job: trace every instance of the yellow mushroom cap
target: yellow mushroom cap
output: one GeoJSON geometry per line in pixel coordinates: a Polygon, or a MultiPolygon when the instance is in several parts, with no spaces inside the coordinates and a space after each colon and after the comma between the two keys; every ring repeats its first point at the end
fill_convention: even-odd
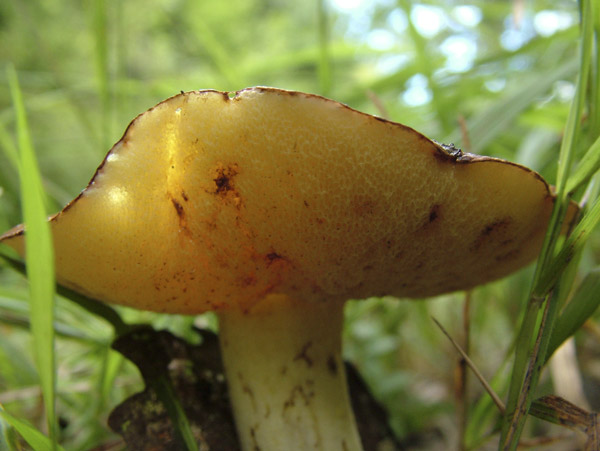
{"type": "MultiPolygon", "coordinates": [[[[385,295],[424,297],[471,287],[505,276],[531,261],[539,251],[554,201],[548,185],[538,174],[522,166],[497,159],[467,154],[431,141],[411,128],[374,117],[318,96],[269,88],[248,88],[231,97],[227,93],[212,91],[189,92],[174,96],[137,117],[103,161],[87,188],[51,220],[55,248],[57,278],[61,283],[101,300],[153,311],[190,314],[236,306],[247,309],[269,294],[284,294],[294,298],[316,301],[385,295]]],[[[20,226],[0,236],[1,241],[23,252],[23,231],[20,226]]]]}

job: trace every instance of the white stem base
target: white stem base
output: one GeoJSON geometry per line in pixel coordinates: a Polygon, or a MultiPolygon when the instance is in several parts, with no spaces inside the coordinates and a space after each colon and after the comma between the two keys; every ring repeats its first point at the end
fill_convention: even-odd
{"type": "Polygon", "coordinates": [[[295,302],[284,296],[271,295],[249,312],[231,311],[220,313],[220,341],[231,401],[242,449],[267,451],[296,450],[358,451],[362,449],[349,399],[344,367],[341,357],[341,338],[343,303],[327,303],[295,302]]]}

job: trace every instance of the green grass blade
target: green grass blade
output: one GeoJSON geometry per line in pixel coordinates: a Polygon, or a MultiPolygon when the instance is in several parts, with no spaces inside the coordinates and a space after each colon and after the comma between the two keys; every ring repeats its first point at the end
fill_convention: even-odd
{"type": "MultiPolygon", "coordinates": [[[[562,222],[568,206],[568,193],[566,189],[573,162],[582,112],[586,103],[586,87],[590,70],[593,45],[594,41],[592,23],[593,18],[591,1],[583,1],[581,59],[575,96],[571,105],[560,150],[557,178],[557,195],[548,230],[535,272],[530,299],[524,321],[519,333],[519,338],[508,397],[507,412],[503,422],[499,449],[513,450],[517,447],[540,373],[546,358],[546,354],[562,295],[568,290],[563,286],[561,291],[557,290],[561,273],[557,272],[548,276],[548,269],[560,264],[561,271],[565,269],[576,253],[559,255],[554,259],[562,222]],[[539,326],[530,328],[534,322],[539,326]]],[[[589,222],[588,226],[597,222],[594,218],[592,208],[586,218],[589,222]]],[[[579,248],[574,245],[566,248],[568,253],[579,248]]],[[[580,243],[584,243],[586,236],[580,235],[580,243]]]]}
{"type": "Polygon", "coordinates": [[[0,407],[0,417],[13,427],[34,450],[39,451],[55,450],[64,451],[63,448],[55,444],[54,442],[32,426],[26,422],[12,416],[0,407]]]}
{"type": "Polygon", "coordinates": [[[570,301],[566,306],[557,321],[549,343],[546,358],[547,361],[553,353],[560,345],[577,331],[593,314],[600,304],[600,267],[589,272],[570,301]]]}
{"type": "Polygon", "coordinates": [[[596,140],[588,150],[583,157],[572,176],[569,178],[566,189],[567,193],[573,193],[580,187],[589,182],[591,178],[600,168],[600,137],[596,139],[596,140]]]}
{"type": "Polygon", "coordinates": [[[600,221],[600,198],[597,198],[587,213],[582,219],[565,242],[557,256],[547,265],[547,269],[543,273],[534,289],[534,293],[543,293],[547,292],[551,289],[574,256],[582,250],[589,237],[600,221]]]}
{"type": "Polygon", "coordinates": [[[10,65],[7,74],[17,119],[17,131],[20,154],[20,176],[24,223],[27,231],[26,244],[26,258],[27,270],[30,286],[31,322],[35,356],[44,400],[45,411],[50,439],[56,444],[55,379],[54,333],[53,327],[54,315],[54,262],[51,235],[45,211],[43,188],[35,155],[29,134],[25,109],[15,68],[10,65]]]}
{"type": "Polygon", "coordinates": [[[0,416],[0,451],[21,451],[22,449],[18,442],[18,435],[13,427],[0,416]]]}
{"type": "Polygon", "coordinates": [[[106,403],[114,386],[114,382],[117,377],[124,360],[123,356],[117,352],[109,348],[104,359],[103,369],[100,386],[101,394],[101,399],[103,403],[106,403]]]}

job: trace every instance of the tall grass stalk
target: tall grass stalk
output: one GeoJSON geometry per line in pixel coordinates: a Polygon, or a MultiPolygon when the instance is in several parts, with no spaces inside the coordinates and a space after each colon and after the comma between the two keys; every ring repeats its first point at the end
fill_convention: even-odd
{"type": "Polygon", "coordinates": [[[56,383],[53,320],[54,322],[54,262],[51,235],[45,210],[44,193],[38,166],[29,131],[25,108],[16,71],[13,66],[9,66],[7,72],[16,118],[19,153],[19,169],[24,223],[27,231],[26,246],[26,261],[30,290],[30,317],[34,351],[43,397],[48,431],[52,445],[52,449],[56,449],[57,435],[55,401],[55,387],[56,383]]]}
{"type": "Polygon", "coordinates": [[[590,68],[594,38],[593,33],[593,6],[591,0],[583,0],[582,5],[581,60],[575,96],[570,108],[560,152],[557,175],[556,199],[548,230],[536,269],[528,303],[517,341],[516,353],[509,390],[507,406],[507,414],[504,418],[499,449],[508,450],[516,449],[523,429],[528,411],[533,399],[540,373],[546,360],[546,354],[560,305],[569,290],[567,286],[560,287],[561,280],[558,274],[553,283],[544,285],[539,283],[545,280],[549,269],[558,263],[563,272],[571,262],[574,255],[560,252],[559,241],[562,223],[567,211],[570,199],[567,188],[578,140],[578,132],[586,101],[586,89],[590,68]]]}

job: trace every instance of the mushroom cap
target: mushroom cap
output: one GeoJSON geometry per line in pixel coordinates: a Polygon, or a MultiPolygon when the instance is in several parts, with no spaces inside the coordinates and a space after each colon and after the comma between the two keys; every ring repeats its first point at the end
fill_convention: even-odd
{"type": "MultiPolygon", "coordinates": [[[[85,190],[51,219],[59,282],[101,300],[153,311],[191,314],[237,306],[246,310],[269,294],[284,294],[294,298],[317,301],[387,295],[421,297],[467,289],[507,275],[530,262],[539,252],[554,200],[548,185],[538,174],[522,166],[494,158],[476,156],[437,143],[406,126],[361,113],[339,103],[318,96],[270,88],[249,88],[232,95],[211,90],[183,93],[166,100],[134,119],[119,142],[110,151],[85,190]]],[[[23,228],[18,226],[0,237],[0,241],[24,252],[23,228]]]]}

